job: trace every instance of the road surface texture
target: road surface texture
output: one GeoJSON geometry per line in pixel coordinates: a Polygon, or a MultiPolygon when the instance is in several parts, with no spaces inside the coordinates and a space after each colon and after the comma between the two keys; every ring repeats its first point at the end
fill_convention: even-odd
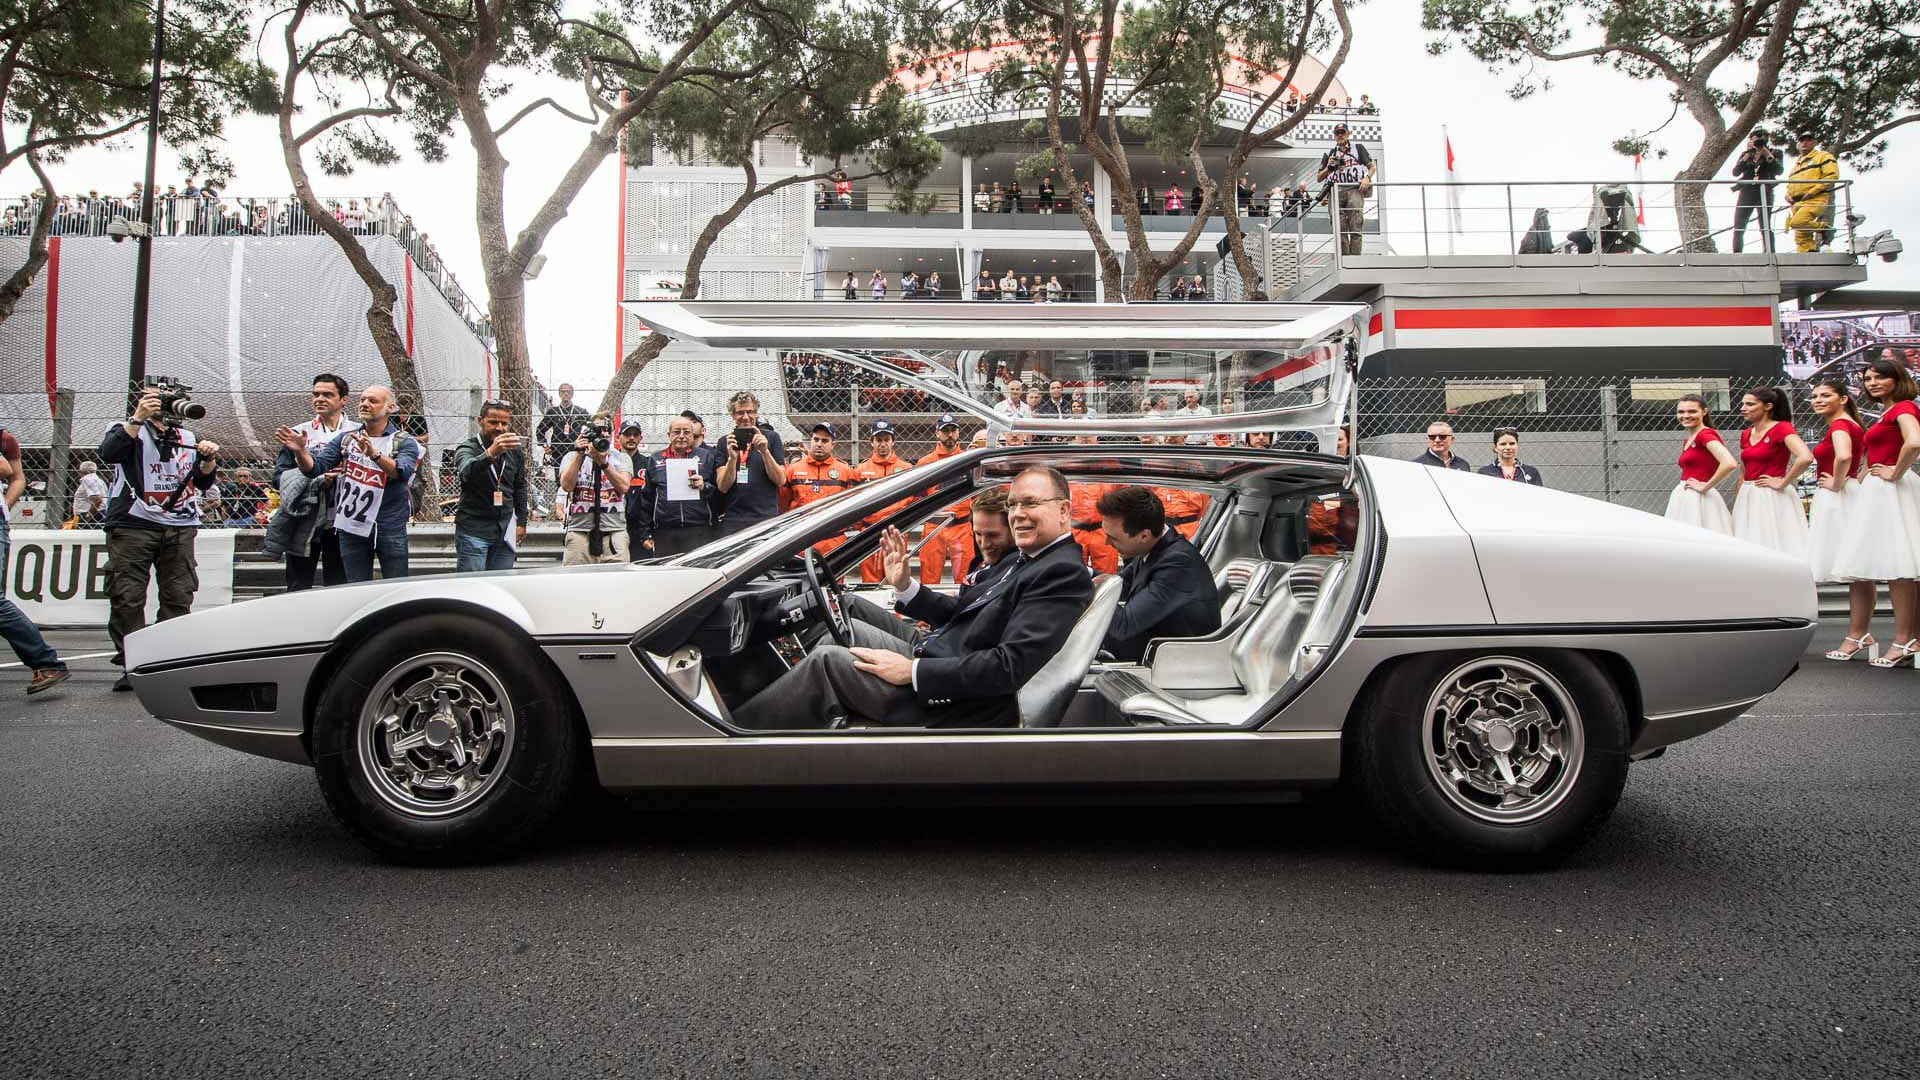
{"type": "MultiPolygon", "coordinates": [[[[18,667],[0,673],[0,1060],[8,1077],[282,1076],[1179,1077],[1909,1076],[1920,1056],[1920,675],[1829,664],[1814,658],[1754,715],[1634,769],[1623,804],[1599,840],[1555,872],[1505,876],[1435,870],[1388,847],[1335,798],[1279,807],[593,809],[513,863],[444,872],[379,864],[334,825],[307,770],[214,747],[144,717],[99,658],[79,661],[68,688],[28,701],[18,667]]],[[[103,649],[101,634],[54,636],[70,655],[103,649]]]]}

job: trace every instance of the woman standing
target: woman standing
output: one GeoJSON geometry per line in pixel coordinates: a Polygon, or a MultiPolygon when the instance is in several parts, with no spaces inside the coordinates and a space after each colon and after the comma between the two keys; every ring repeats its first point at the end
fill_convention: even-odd
{"type": "Polygon", "coordinates": [[[1743,477],[1732,511],[1734,536],[1803,559],[1807,553],[1807,527],[1805,514],[1792,482],[1815,462],[1812,454],[1791,424],[1791,405],[1786,394],[1775,387],[1758,387],[1743,395],[1742,414],[1749,426],[1742,432],[1740,440],[1743,477]]]}
{"type": "Polygon", "coordinates": [[[1913,376],[1899,360],[1885,353],[1863,373],[1867,396],[1887,410],[1863,435],[1865,474],[1848,499],[1847,533],[1836,560],[1835,572],[1850,581],[1887,582],[1895,616],[1895,643],[1883,657],[1869,661],[1876,667],[1916,666],[1915,656],[1920,650],[1920,558],[1920,480],[1913,467],[1920,454],[1920,408],[1914,401],[1917,390],[1913,376]]]}
{"type": "MultiPolygon", "coordinates": [[[[1857,484],[1864,431],[1845,379],[1830,376],[1816,381],[1809,398],[1810,407],[1828,423],[1826,436],[1813,449],[1818,486],[1813,498],[1808,545],[1810,565],[1815,582],[1842,581],[1837,569],[1838,550],[1847,533],[1847,504],[1857,484]]],[[[1852,582],[1849,591],[1849,627],[1841,647],[1827,652],[1827,659],[1843,661],[1876,644],[1869,631],[1877,588],[1870,582],[1852,582]]]]}
{"type": "Polygon", "coordinates": [[[872,299],[878,301],[886,299],[887,289],[887,283],[884,274],[876,268],[872,273],[870,280],[870,284],[872,299]]]}
{"type": "Polygon", "coordinates": [[[1664,516],[1727,535],[1732,535],[1732,522],[1724,502],[1714,489],[1740,467],[1717,431],[1707,424],[1707,410],[1702,396],[1689,394],[1681,397],[1676,404],[1676,420],[1689,433],[1678,459],[1680,482],[1671,495],[1664,516]]]}
{"type": "Polygon", "coordinates": [[[1511,427],[1494,429],[1493,444],[1496,461],[1478,470],[1480,474],[1511,480],[1538,486],[1545,486],[1538,468],[1517,461],[1518,429],[1511,427]]]}

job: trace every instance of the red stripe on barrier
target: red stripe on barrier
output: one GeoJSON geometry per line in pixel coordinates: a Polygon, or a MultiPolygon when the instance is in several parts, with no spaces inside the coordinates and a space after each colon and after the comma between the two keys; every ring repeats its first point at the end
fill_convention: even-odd
{"type": "Polygon", "coordinates": [[[1383,332],[1384,326],[1384,314],[1376,312],[1370,317],[1368,328],[1368,332],[1369,336],[1379,335],[1383,332]]]}
{"type": "Polygon", "coordinates": [[[50,418],[56,409],[57,371],[57,334],[58,292],[61,245],[61,237],[49,237],[48,242],[48,258],[44,269],[46,277],[45,294],[45,321],[44,366],[50,418]]]}
{"type": "Polygon", "coordinates": [[[409,254],[405,258],[405,343],[407,355],[411,358],[414,353],[414,262],[409,254]]]}
{"type": "Polygon", "coordinates": [[[1397,309],[1395,322],[1397,330],[1508,329],[1643,327],[1718,327],[1771,326],[1773,311],[1767,307],[1635,307],[1631,308],[1457,309],[1397,309]]]}

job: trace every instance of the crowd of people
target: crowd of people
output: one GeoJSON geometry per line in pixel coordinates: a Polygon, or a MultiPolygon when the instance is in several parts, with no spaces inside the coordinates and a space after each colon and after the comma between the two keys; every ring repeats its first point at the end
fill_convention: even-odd
{"type": "Polygon", "coordinates": [[[1890,349],[1866,366],[1858,399],[1847,380],[1834,374],[1816,379],[1806,404],[1826,425],[1825,438],[1810,448],[1794,427],[1792,401],[1777,387],[1758,387],[1743,395],[1740,412],[1744,425],[1736,452],[1712,425],[1704,398],[1688,394],[1677,401],[1676,418],[1686,434],[1678,460],[1680,479],[1665,510],[1670,518],[1762,545],[1805,561],[1815,582],[1849,584],[1849,628],[1842,644],[1826,656],[1838,662],[1866,656],[1875,667],[1914,666],[1920,639],[1920,477],[1913,469],[1920,456],[1920,411],[1914,374],[1890,349]],[[1878,586],[1886,583],[1894,611],[1894,640],[1882,656],[1870,629],[1878,586]],[[1817,480],[1809,518],[1793,484],[1810,469],[1817,480]],[[1719,492],[1721,485],[1739,474],[1731,512],[1719,492]],[[1880,411],[1870,424],[1862,407],[1880,411]]]}

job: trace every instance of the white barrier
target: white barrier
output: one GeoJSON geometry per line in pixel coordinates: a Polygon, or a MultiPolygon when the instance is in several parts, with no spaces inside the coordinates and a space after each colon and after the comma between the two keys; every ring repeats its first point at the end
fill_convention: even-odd
{"type": "MultiPolygon", "coordinates": [[[[21,529],[12,531],[4,565],[0,565],[6,599],[14,601],[39,627],[68,629],[106,628],[110,612],[108,558],[105,532],[98,530],[57,530],[21,529]]],[[[199,584],[194,601],[195,609],[228,605],[233,600],[234,529],[200,529],[195,545],[199,584]]],[[[147,619],[154,620],[158,604],[157,583],[149,582],[147,619]]]]}

